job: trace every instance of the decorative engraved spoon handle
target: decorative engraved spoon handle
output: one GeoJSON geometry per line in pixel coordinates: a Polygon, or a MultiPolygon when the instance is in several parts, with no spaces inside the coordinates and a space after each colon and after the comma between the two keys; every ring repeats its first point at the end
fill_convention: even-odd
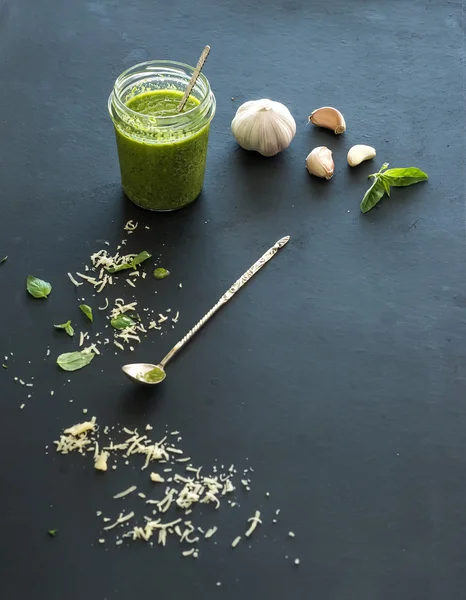
{"type": "Polygon", "coordinates": [[[183,109],[197,80],[207,58],[210,52],[210,46],[207,45],[202,52],[195,69],[186,89],[181,101],[177,107],[177,112],[181,112],[183,109]]]}
{"type": "Polygon", "coordinates": [[[229,289],[209,311],[205,315],[170,351],[159,364],[164,367],[168,362],[202,327],[213,315],[235,295],[237,291],[247,283],[282,247],[288,243],[290,235],[282,238],[278,241],[233,284],[229,289]]]}

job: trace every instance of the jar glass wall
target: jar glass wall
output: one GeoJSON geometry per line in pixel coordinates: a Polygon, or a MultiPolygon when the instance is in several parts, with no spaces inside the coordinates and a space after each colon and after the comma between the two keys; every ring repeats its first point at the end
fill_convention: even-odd
{"type": "Polygon", "coordinates": [[[150,61],[130,68],[117,78],[108,103],[110,115],[114,123],[123,189],[131,201],[144,208],[156,211],[169,211],[178,209],[194,201],[200,193],[203,185],[210,123],[215,113],[216,103],[207,78],[201,73],[182,112],[177,114],[176,108],[193,73],[194,67],[171,61],[150,61]]]}

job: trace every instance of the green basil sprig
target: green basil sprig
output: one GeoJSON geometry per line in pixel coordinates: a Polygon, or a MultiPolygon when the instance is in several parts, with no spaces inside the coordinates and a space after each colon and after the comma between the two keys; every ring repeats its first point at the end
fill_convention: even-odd
{"type": "Polygon", "coordinates": [[[372,209],[381,199],[386,194],[390,196],[390,187],[404,187],[412,185],[428,179],[428,175],[419,169],[414,167],[388,169],[388,163],[384,163],[378,173],[369,175],[374,181],[372,185],[365,194],[360,206],[361,212],[365,213],[372,209]]]}
{"type": "Polygon", "coordinates": [[[68,320],[66,323],[53,325],[55,328],[64,330],[71,338],[74,334],[74,329],[71,324],[71,320],[68,320]]]}

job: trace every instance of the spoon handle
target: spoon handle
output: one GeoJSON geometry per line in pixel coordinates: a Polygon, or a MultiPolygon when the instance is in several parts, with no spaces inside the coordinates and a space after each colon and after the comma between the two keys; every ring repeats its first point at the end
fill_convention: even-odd
{"type": "Polygon", "coordinates": [[[186,89],[181,101],[177,107],[177,112],[181,112],[185,105],[196,82],[199,75],[208,56],[210,52],[210,46],[207,45],[202,52],[195,69],[186,89]]]}
{"type": "Polygon", "coordinates": [[[256,262],[225,292],[219,300],[205,315],[170,351],[162,360],[159,364],[164,367],[168,362],[202,327],[213,315],[235,295],[237,291],[247,283],[279,250],[289,242],[291,236],[285,236],[279,240],[256,262]]]}

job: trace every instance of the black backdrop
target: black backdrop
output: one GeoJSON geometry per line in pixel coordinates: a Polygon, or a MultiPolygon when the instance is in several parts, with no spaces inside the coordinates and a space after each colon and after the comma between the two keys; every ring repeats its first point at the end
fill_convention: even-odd
{"type": "Polygon", "coordinates": [[[95,600],[141,597],[246,598],[344,600],[458,600],[464,597],[466,545],[465,327],[464,224],[464,131],[461,58],[461,1],[325,2],[310,0],[151,2],[144,0],[77,2],[2,0],[0,7],[0,254],[10,257],[0,268],[1,354],[11,355],[1,376],[1,580],[4,599],[95,600]],[[142,544],[96,545],[101,530],[94,511],[116,511],[112,495],[139,480],[140,472],[122,468],[97,479],[90,461],[43,452],[63,428],[81,419],[84,407],[102,423],[181,430],[184,446],[197,464],[221,463],[255,467],[250,494],[239,492],[241,508],[216,513],[217,545],[203,543],[199,560],[183,559],[175,543],[162,550],[142,544]],[[121,194],[112,128],[105,105],[115,77],[132,63],[163,57],[193,64],[206,42],[213,48],[205,69],[219,103],[212,127],[205,189],[197,204],[170,215],[149,214],[130,205],[121,194]],[[141,223],[129,248],[151,250],[173,274],[155,296],[152,282],[138,288],[141,305],[181,310],[179,326],[123,355],[106,352],[83,371],[68,376],[55,367],[54,356],[75,346],[51,325],[71,317],[77,322],[76,293],[65,272],[78,270],[105,239],[116,245],[129,217],[141,223]],[[167,381],[149,396],[123,378],[118,369],[126,359],[158,361],[245,268],[284,233],[293,240],[169,366],[167,381]],[[270,160],[237,148],[229,124],[240,102],[265,96],[286,103],[298,123],[297,136],[287,151],[270,160]],[[393,166],[418,166],[430,174],[430,182],[396,192],[366,216],[359,213],[359,203],[368,184],[366,177],[386,160],[393,166]],[[304,167],[305,156],[317,144],[333,149],[337,172],[330,183],[310,177],[304,167]],[[343,110],[348,131],[342,137],[306,125],[311,109],[328,104],[343,110]],[[250,544],[232,551],[229,545],[256,509],[263,511],[264,523],[250,544]],[[377,160],[351,171],[345,163],[347,149],[357,142],[376,146],[377,160]],[[55,287],[48,301],[32,300],[24,290],[28,273],[51,280],[55,287]],[[36,378],[30,396],[12,377],[36,378]],[[276,507],[282,509],[278,524],[270,523],[276,507]],[[46,537],[49,528],[59,529],[56,539],[46,537]]]}

